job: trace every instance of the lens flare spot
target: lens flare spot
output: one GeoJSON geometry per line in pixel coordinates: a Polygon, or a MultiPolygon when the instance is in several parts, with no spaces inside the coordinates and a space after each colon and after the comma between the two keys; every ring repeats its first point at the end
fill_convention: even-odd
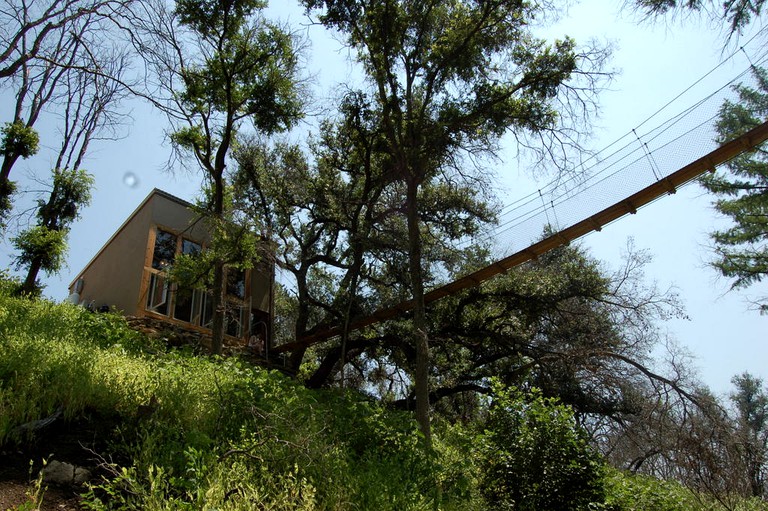
{"type": "Polygon", "coordinates": [[[129,171],[124,174],[123,178],[123,182],[127,187],[132,188],[136,188],[139,184],[139,180],[137,175],[129,171]]]}

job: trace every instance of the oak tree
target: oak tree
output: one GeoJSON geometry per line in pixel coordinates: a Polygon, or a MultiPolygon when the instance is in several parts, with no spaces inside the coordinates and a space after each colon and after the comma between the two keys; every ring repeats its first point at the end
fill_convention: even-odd
{"type": "MultiPolygon", "coordinates": [[[[552,137],[546,149],[571,141],[562,123],[568,102],[555,103],[568,90],[583,100],[594,81],[579,89],[568,87],[574,77],[581,76],[595,80],[593,63],[602,61],[603,52],[580,52],[572,39],[566,38],[549,44],[533,36],[530,25],[542,7],[536,3],[499,0],[484,1],[346,0],[302,0],[305,7],[330,29],[340,32],[361,63],[370,87],[370,101],[380,120],[384,171],[403,185],[402,198],[403,214],[407,228],[409,291],[414,304],[411,338],[417,354],[414,378],[416,393],[416,416],[425,437],[430,438],[429,407],[428,399],[430,358],[424,292],[422,225],[420,218],[420,189],[435,180],[466,175],[469,160],[462,156],[492,154],[501,136],[510,130],[519,135],[526,132],[552,137]]],[[[569,105],[585,105],[580,101],[569,105]]]]}
{"type": "MultiPolygon", "coordinates": [[[[349,321],[394,301],[407,300],[407,230],[401,214],[403,184],[384,172],[381,163],[384,156],[377,149],[381,143],[380,124],[363,93],[351,92],[341,100],[338,116],[322,122],[318,136],[311,139],[308,155],[295,147],[281,144],[271,147],[261,143],[243,144],[236,153],[239,180],[236,185],[251,216],[265,221],[264,229],[277,244],[279,264],[291,277],[296,296],[291,340],[301,339],[330,324],[340,325],[341,345],[313,349],[319,365],[307,382],[311,387],[330,384],[349,360],[353,362],[360,352],[358,343],[351,349],[349,321]]],[[[424,265],[429,283],[445,272],[461,251],[453,246],[456,240],[475,233],[480,225],[492,218],[482,186],[471,187],[442,182],[423,187],[421,217],[426,254],[424,265]]],[[[291,367],[297,370],[305,358],[306,347],[299,342],[291,350],[291,367]]]]}

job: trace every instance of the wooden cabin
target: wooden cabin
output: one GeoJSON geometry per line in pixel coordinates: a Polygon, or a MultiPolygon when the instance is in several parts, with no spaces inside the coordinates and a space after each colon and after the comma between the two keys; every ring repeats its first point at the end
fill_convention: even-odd
{"type": "MultiPolygon", "coordinates": [[[[194,211],[191,204],[164,191],[154,189],[143,201],[70,284],[69,289],[71,300],[97,310],[116,310],[127,316],[144,318],[209,335],[212,317],[211,293],[203,289],[185,289],[168,281],[166,271],[178,254],[192,254],[205,250],[211,238],[206,220],[194,211]]],[[[225,333],[229,343],[245,345],[248,341],[269,348],[271,333],[274,266],[263,261],[255,261],[252,269],[243,271],[232,268],[226,268],[226,320],[225,333]]]]}

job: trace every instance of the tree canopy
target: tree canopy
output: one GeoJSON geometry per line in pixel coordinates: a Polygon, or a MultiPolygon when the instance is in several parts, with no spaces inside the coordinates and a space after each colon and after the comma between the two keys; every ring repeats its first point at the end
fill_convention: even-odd
{"type": "MultiPolygon", "coordinates": [[[[725,277],[733,278],[733,288],[745,288],[762,280],[768,273],[768,185],[768,162],[765,146],[762,145],[731,160],[725,164],[725,169],[703,177],[700,181],[705,188],[716,196],[715,209],[731,220],[730,228],[716,231],[711,234],[717,257],[713,264],[725,277]]],[[[719,144],[729,141],[762,123],[768,114],[768,76],[764,69],[754,68],[753,73],[757,86],[738,85],[734,88],[738,95],[739,102],[726,101],[721,107],[716,126],[719,144]]]]}
{"type": "Polygon", "coordinates": [[[573,142],[573,133],[564,127],[568,102],[557,102],[570,92],[582,98],[578,105],[589,105],[589,92],[593,93],[604,51],[579,51],[570,37],[548,43],[533,36],[530,27],[541,7],[535,3],[492,0],[484,2],[446,1],[377,1],[355,0],[337,1],[305,0],[301,3],[328,28],[339,32],[353,50],[364,71],[369,87],[364,93],[377,124],[382,168],[387,179],[402,183],[402,213],[407,229],[407,263],[409,292],[415,304],[410,338],[417,355],[414,378],[416,390],[416,415],[425,436],[429,439],[429,336],[424,299],[424,284],[420,189],[435,180],[462,179],[469,174],[467,156],[492,155],[500,137],[509,130],[520,136],[530,132],[546,142],[537,147],[545,153],[573,142]],[[577,77],[587,77],[587,87],[577,90],[569,85],[577,77]]]}
{"type": "MultiPolygon", "coordinates": [[[[231,217],[227,199],[230,189],[225,170],[244,124],[250,124],[257,133],[270,134],[291,127],[301,116],[302,102],[297,84],[298,62],[295,38],[287,31],[265,19],[260,13],[267,3],[259,0],[211,1],[179,0],[171,11],[163,2],[137,2],[132,12],[129,34],[133,45],[149,70],[146,89],[140,93],[166,115],[172,125],[170,139],[181,156],[192,161],[203,172],[206,196],[202,202],[205,212],[214,228],[214,244],[227,238],[216,234],[226,232],[231,217]]],[[[239,250],[230,251],[220,243],[213,263],[213,352],[221,353],[226,309],[225,296],[225,264],[250,265],[252,258],[241,254],[239,250]]]]}
{"type": "Polygon", "coordinates": [[[637,7],[653,16],[665,14],[670,12],[683,10],[692,11],[702,11],[706,12],[715,19],[721,19],[728,24],[729,37],[738,34],[756,18],[761,16],[764,0],[730,0],[722,2],[715,2],[711,0],[634,0],[637,7]]]}

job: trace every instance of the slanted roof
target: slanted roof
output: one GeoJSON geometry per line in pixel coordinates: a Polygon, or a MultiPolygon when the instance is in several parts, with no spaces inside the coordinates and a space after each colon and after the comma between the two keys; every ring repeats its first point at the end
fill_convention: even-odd
{"type": "Polygon", "coordinates": [[[101,255],[135,217],[138,213],[150,200],[156,196],[161,197],[178,204],[186,208],[192,208],[194,204],[155,187],[133,211],[128,217],[100,249],[78,273],[70,283],[67,289],[71,289],[77,281],[101,255]]]}

